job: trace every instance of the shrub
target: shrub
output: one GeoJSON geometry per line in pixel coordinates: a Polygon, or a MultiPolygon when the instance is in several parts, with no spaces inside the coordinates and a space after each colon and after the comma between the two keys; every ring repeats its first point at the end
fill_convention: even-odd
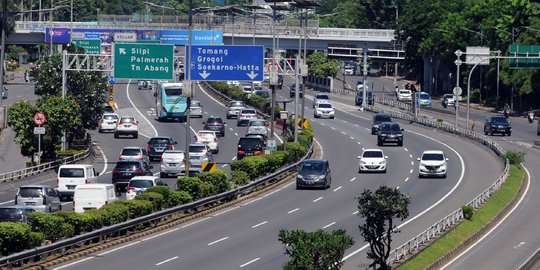
{"type": "Polygon", "coordinates": [[[275,151],[270,155],[263,155],[267,160],[267,173],[270,173],[275,171],[283,166],[287,160],[288,156],[288,152],[284,151],[275,151]]]}
{"type": "Polygon", "coordinates": [[[143,193],[138,195],[133,199],[138,200],[145,200],[151,202],[153,205],[153,211],[157,211],[161,210],[164,204],[164,197],[162,194],[155,192],[145,192],[143,193]]]}
{"type": "Polygon", "coordinates": [[[296,142],[289,142],[287,143],[286,144],[286,150],[288,153],[288,162],[295,162],[299,160],[305,155],[307,151],[300,143],[296,142]]]}
{"type": "Polygon", "coordinates": [[[79,213],[63,211],[60,211],[53,214],[63,218],[64,222],[73,226],[74,230],[74,235],[78,235],[85,232],[89,232],[96,228],[100,228],[100,223],[95,216],[90,215],[86,213],[79,213]]]}
{"type": "Polygon", "coordinates": [[[161,194],[163,197],[164,201],[167,201],[168,197],[170,194],[171,190],[166,186],[153,186],[146,189],[145,192],[155,192],[161,194]]]}
{"type": "Polygon", "coordinates": [[[211,183],[202,181],[200,182],[199,191],[197,195],[196,193],[196,198],[199,199],[212,196],[216,194],[215,188],[211,183]]]}
{"type": "Polygon", "coordinates": [[[154,206],[152,202],[145,200],[120,200],[113,203],[121,204],[127,207],[128,209],[128,219],[131,219],[143,216],[152,213],[153,209],[154,206]]]}
{"type": "Polygon", "coordinates": [[[249,156],[251,157],[246,157],[240,160],[236,160],[230,164],[232,171],[236,170],[240,170],[246,172],[249,176],[251,180],[256,178],[261,175],[264,175],[267,171],[268,160],[262,156],[249,156]]]}
{"type": "Polygon", "coordinates": [[[114,202],[103,206],[96,210],[103,214],[102,223],[103,226],[108,226],[120,223],[125,221],[129,219],[129,210],[128,206],[124,205],[119,200],[114,202]]]}
{"type": "Polygon", "coordinates": [[[462,205],[462,210],[464,218],[468,220],[472,220],[473,215],[474,213],[474,209],[473,207],[468,205],[464,205],[463,207],[462,205]]]}
{"type": "Polygon", "coordinates": [[[171,191],[169,195],[168,199],[166,202],[166,207],[174,207],[176,206],[185,204],[193,201],[192,197],[188,192],[184,191],[171,191]]]}
{"type": "Polygon", "coordinates": [[[508,159],[510,164],[516,165],[521,163],[524,162],[525,157],[526,153],[521,151],[518,151],[508,150],[503,154],[502,153],[501,158],[504,160],[508,159]]]}
{"type": "Polygon", "coordinates": [[[51,215],[46,213],[38,212],[33,212],[28,215],[30,222],[33,231],[43,233],[46,240],[55,241],[63,238],[72,236],[74,232],[74,228],[71,224],[65,223],[63,217],[56,215],[51,215]]]}
{"type": "Polygon", "coordinates": [[[44,240],[44,234],[36,232],[32,232],[30,224],[18,222],[0,222],[0,255],[5,256],[11,253],[19,252],[27,249],[41,245],[44,240]]]}
{"type": "Polygon", "coordinates": [[[99,209],[93,209],[89,210],[84,212],[84,213],[92,218],[92,220],[94,220],[96,225],[94,228],[94,229],[98,229],[104,226],[105,218],[105,213],[99,209]]]}
{"type": "Polygon", "coordinates": [[[230,97],[234,100],[245,100],[247,96],[247,94],[242,91],[243,90],[236,88],[234,88],[229,91],[229,93],[230,97]]]}
{"type": "Polygon", "coordinates": [[[222,170],[217,170],[214,172],[207,172],[201,173],[197,176],[200,180],[204,182],[211,183],[214,187],[214,191],[216,194],[224,192],[230,189],[230,186],[227,178],[227,174],[222,170]]]}
{"type": "Polygon", "coordinates": [[[179,177],[177,181],[177,185],[176,190],[179,191],[186,191],[195,200],[198,198],[197,195],[200,191],[200,184],[202,181],[197,177],[192,177],[186,176],[184,177],[179,177]]]}
{"type": "Polygon", "coordinates": [[[246,172],[239,170],[234,170],[231,172],[232,178],[231,176],[231,180],[235,186],[243,186],[249,183],[251,180],[249,176],[246,172]]]}

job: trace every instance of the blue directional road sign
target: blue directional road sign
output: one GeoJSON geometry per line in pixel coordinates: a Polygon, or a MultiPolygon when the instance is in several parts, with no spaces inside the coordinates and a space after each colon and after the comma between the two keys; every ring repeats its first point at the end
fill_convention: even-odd
{"type": "Polygon", "coordinates": [[[191,65],[191,80],[202,81],[263,81],[264,68],[264,46],[236,46],[214,45],[192,45],[191,57],[187,60],[191,65]]]}

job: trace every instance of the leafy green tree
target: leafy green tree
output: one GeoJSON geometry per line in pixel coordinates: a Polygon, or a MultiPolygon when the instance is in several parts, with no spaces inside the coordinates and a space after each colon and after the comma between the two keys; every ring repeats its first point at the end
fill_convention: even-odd
{"type": "Polygon", "coordinates": [[[366,13],[366,8],[357,1],[349,0],[343,2],[339,2],[333,9],[328,12],[336,15],[331,16],[323,17],[321,21],[321,26],[325,27],[340,28],[365,28],[369,26],[369,21],[365,15],[366,13]]]}
{"type": "Polygon", "coordinates": [[[15,142],[21,149],[21,154],[24,156],[31,157],[37,150],[37,143],[38,139],[37,136],[33,135],[33,128],[36,126],[33,122],[33,116],[38,110],[37,106],[33,104],[26,100],[21,100],[11,105],[8,114],[8,124],[16,134],[15,138],[15,142]]]}
{"type": "Polygon", "coordinates": [[[390,268],[386,263],[391,250],[392,233],[394,233],[397,227],[394,223],[394,217],[403,220],[409,216],[408,207],[411,199],[406,195],[401,193],[398,188],[392,188],[385,186],[381,186],[374,192],[366,189],[362,193],[356,200],[358,201],[359,216],[365,219],[364,224],[359,226],[361,233],[365,240],[370,245],[370,249],[367,253],[367,258],[374,260],[370,267],[380,266],[376,269],[381,269],[385,270],[390,268]]]}
{"type": "Polygon", "coordinates": [[[340,68],[338,60],[331,60],[326,57],[322,51],[316,51],[308,56],[307,61],[309,68],[309,72],[314,75],[322,77],[329,76],[334,77],[338,72],[340,68]]]}
{"type": "Polygon", "coordinates": [[[340,269],[343,263],[342,260],[345,251],[355,243],[351,236],[347,235],[345,230],[338,230],[330,233],[320,229],[314,232],[307,232],[299,230],[290,231],[283,229],[279,231],[279,241],[285,245],[286,254],[290,255],[290,261],[286,262],[282,269],[293,270],[317,270],[340,269]]]}

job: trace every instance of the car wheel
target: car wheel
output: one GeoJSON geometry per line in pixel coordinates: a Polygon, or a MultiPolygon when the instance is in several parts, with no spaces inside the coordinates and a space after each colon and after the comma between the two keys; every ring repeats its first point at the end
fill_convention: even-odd
{"type": "Polygon", "coordinates": [[[372,130],[371,133],[371,135],[375,135],[377,133],[372,130]]]}
{"type": "Polygon", "coordinates": [[[495,135],[494,134],[493,130],[491,130],[490,133],[491,136],[495,135]]]}
{"type": "Polygon", "coordinates": [[[115,133],[114,134],[114,138],[119,138],[119,134],[115,133]]]}
{"type": "Polygon", "coordinates": [[[48,209],[48,213],[52,213],[52,208],[50,206],[48,209]]]}
{"type": "Polygon", "coordinates": [[[100,133],[103,133],[103,130],[102,129],[98,129],[99,134],[100,133]]]}
{"type": "Polygon", "coordinates": [[[333,116],[331,117],[330,118],[330,119],[334,119],[334,116],[333,116]]]}
{"type": "Polygon", "coordinates": [[[296,188],[296,190],[300,190],[301,188],[297,183],[296,188]]]}
{"type": "Polygon", "coordinates": [[[165,178],[166,174],[162,172],[160,172],[160,178],[165,178]]]}
{"type": "Polygon", "coordinates": [[[377,146],[382,146],[382,143],[379,139],[377,142],[377,146]]]}
{"type": "Polygon", "coordinates": [[[358,173],[362,173],[363,172],[360,167],[358,170],[358,173]]]}
{"type": "Polygon", "coordinates": [[[62,206],[63,205],[59,204],[58,211],[62,211],[62,206]]]}
{"type": "Polygon", "coordinates": [[[444,179],[446,179],[447,175],[445,174],[441,177],[444,179]]]}
{"type": "Polygon", "coordinates": [[[403,146],[403,141],[399,142],[398,141],[398,146],[403,146]]]}
{"type": "MultiPolygon", "coordinates": [[[[226,115],[226,119],[230,119],[232,118],[228,115],[226,115]]],[[[201,115],[201,117],[202,117],[202,116],[201,115]]]]}
{"type": "Polygon", "coordinates": [[[508,132],[507,135],[510,136],[511,136],[511,132],[508,132]]]}
{"type": "Polygon", "coordinates": [[[387,169],[386,169],[381,172],[383,173],[387,173],[387,169]]]}
{"type": "Polygon", "coordinates": [[[419,174],[418,177],[419,178],[423,178],[423,175],[419,174]]]}
{"type": "Polygon", "coordinates": [[[486,128],[484,128],[484,131],[485,135],[488,135],[488,132],[486,128]]]}
{"type": "Polygon", "coordinates": [[[138,137],[138,133],[135,133],[133,136],[134,139],[137,139],[138,137]]]}

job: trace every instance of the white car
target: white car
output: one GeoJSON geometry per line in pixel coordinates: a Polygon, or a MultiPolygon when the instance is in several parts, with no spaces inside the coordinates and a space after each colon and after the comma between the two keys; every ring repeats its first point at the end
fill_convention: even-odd
{"type": "Polygon", "coordinates": [[[381,172],[386,173],[387,167],[387,161],[388,157],[384,155],[383,150],[379,149],[365,149],[362,154],[363,155],[358,156],[359,162],[359,173],[366,172],[381,172]]]}
{"type": "Polygon", "coordinates": [[[328,95],[324,93],[316,93],[314,97],[313,104],[312,108],[315,108],[316,103],[321,102],[330,102],[330,99],[328,95]]]}
{"type": "Polygon", "coordinates": [[[131,135],[134,139],[138,138],[138,123],[134,117],[130,116],[122,116],[119,121],[118,120],[117,126],[114,132],[114,138],[119,138],[120,135],[131,135]]]}
{"type": "Polygon", "coordinates": [[[242,88],[243,92],[249,94],[251,94],[253,91],[253,89],[251,85],[244,85],[242,88]]]}
{"type": "Polygon", "coordinates": [[[213,156],[209,147],[207,144],[198,143],[194,143],[189,145],[189,158],[191,167],[199,166],[204,162],[213,162],[213,156]]]}
{"type": "Polygon", "coordinates": [[[129,200],[133,199],[139,194],[143,193],[148,187],[155,186],[164,186],[165,184],[161,181],[159,177],[155,176],[136,176],[132,178],[131,179],[128,184],[126,194],[126,199],[129,200]]]}
{"type": "Polygon", "coordinates": [[[333,107],[331,103],[317,103],[315,106],[314,113],[314,117],[317,118],[327,118],[334,119],[335,112],[333,107]]]}
{"type": "Polygon", "coordinates": [[[237,126],[244,126],[248,124],[251,119],[256,119],[257,117],[257,112],[253,109],[248,109],[244,108],[239,111],[237,119],[237,126]]]}
{"type": "Polygon", "coordinates": [[[428,150],[423,152],[421,157],[417,159],[419,162],[419,177],[433,176],[438,177],[446,178],[447,172],[447,164],[448,158],[445,156],[443,151],[439,150],[428,150]]]}
{"type": "Polygon", "coordinates": [[[399,89],[397,93],[397,100],[400,101],[411,101],[412,99],[412,92],[411,90],[403,89],[399,89]]]}
{"type": "Polygon", "coordinates": [[[443,102],[443,106],[446,99],[446,106],[454,106],[455,100],[455,96],[452,94],[444,94],[441,100],[443,102]]]}
{"type": "Polygon", "coordinates": [[[228,109],[226,114],[226,118],[229,119],[233,117],[238,117],[239,111],[245,108],[245,105],[243,101],[238,101],[234,100],[229,102],[228,109]]]}
{"type": "Polygon", "coordinates": [[[219,153],[219,145],[217,136],[215,132],[216,131],[204,130],[200,130],[202,131],[198,131],[195,137],[197,143],[200,143],[208,145],[212,153],[215,154],[219,153]]]}
{"type": "Polygon", "coordinates": [[[248,126],[247,133],[250,134],[260,134],[266,137],[267,135],[268,137],[268,131],[266,121],[262,119],[253,119],[249,121],[248,126]]]}
{"type": "Polygon", "coordinates": [[[238,81],[227,81],[227,84],[230,86],[239,86],[240,84],[240,82],[238,81]]]}
{"type": "Polygon", "coordinates": [[[100,122],[99,123],[98,132],[101,133],[104,131],[114,131],[116,128],[119,117],[117,114],[111,113],[104,113],[102,117],[100,122]]]}
{"type": "Polygon", "coordinates": [[[160,170],[160,177],[163,178],[169,175],[176,175],[176,176],[180,175],[185,174],[185,165],[186,167],[185,152],[182,150],[166,150],[162,155],[161,159],[160,170]]]}
{"type": "Polygon", "coordinates": [[[197,117],[202,118],[203,116],[203,107],[200,102],[201,101],[193,100],[191,101],[190,102],[190,117],[192,118],[197,117]]]}
{"type": "Polygon", "coordinates": [[[352,67],[345,67],[344,70],[344,75],[354,75],[354,68],[352,67]]]}

